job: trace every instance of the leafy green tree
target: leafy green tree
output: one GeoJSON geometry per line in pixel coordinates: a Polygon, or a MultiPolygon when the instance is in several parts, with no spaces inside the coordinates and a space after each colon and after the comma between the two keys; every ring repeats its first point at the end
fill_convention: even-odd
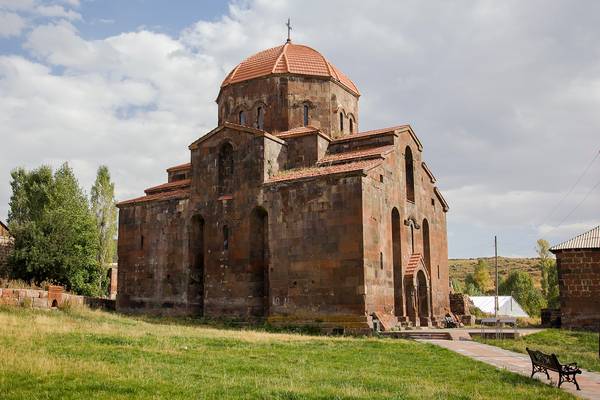
{"type": "Polygon", "coordinates": [[[115,204],[114,189],[114,183],[111,182],[110,173],[107,166],[101,166],[98,170],[95,182],[91,189],[91,207],[94,215],[99,236],[99,249],[97,257],[100,266],[104,267],[113,261],[115,250],[115,238],[117,231],[117,210],[115,204]]]}
{"type": "Polygon", "coordinates": [[[480,292],[485,294],[494,291],[494,284],[490,273],[490,269],[486,261],[482,259],[479,259],[473,273],[473,282],[480,292]]]}
{"type": "Polygon", "coordinates": [[[546,300],[549,308],[559,308],[559,297],[558,274],[556,263],[549,250],[551,245],[544,239],[539,239],[537,242],[536,250],[539,260],[538,266],[541,272],[541,279],[542,293],[546,300]]]}
{"type": "Polygon", "coordinates": [[[459,279],[455,278],[452,278],[451,283],[452,288],[455,294],[456,293],[465,293],[464,290],[463,284],[462,283],[459,279]]]}
{"type": "Polygon", "coordinates": [[[48,281],[65,286],[68,290],[87,295],[96,295],[100,293],[101,280],[103,275],[96,259],[98,244],[98,235],[93,214],[91,213],[87,199],[80,187],[70,167],[65,163],[52,175],[51,169],[45,166],[29,172],[21,168],[13,171],[11,185],[13,191],[10,201],[9,226],[15,238],[15,249],[11,257],[11,277],[39,283],[48,281]]]}
{"type": "Polygon", "coordinates": [[[545,300],[540,290],[535,287],[530,274],[519,270],[515,270],[510,273],[507,278],[503,281],[499,287],[499,293],[502,295],[512,295],[528,314],[533,315],[539,315],[541,310],[545,305],[545,300]]]}

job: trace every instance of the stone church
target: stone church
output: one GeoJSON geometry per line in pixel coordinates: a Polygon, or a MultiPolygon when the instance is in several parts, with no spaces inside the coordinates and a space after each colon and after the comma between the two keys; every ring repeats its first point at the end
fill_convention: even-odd
{"type": "Polygon", "coordinates": [[[359,90],[351,80],[313,48],[288,41],[283,45],[259,52],[237,65],[223,80],[216,101],[218,105],[218,126],[189,145],[190,163],[167,168],[167,183],[146,189],[144,196],[120,203],[118,254],[119,258],[117,308],[120,312],[189,315],[257,321],[265,320],[274,325],[316,325],[324,331],[367,333],[376,325],[388,330],[397,325],[429,326],[438,324],[449,310],[449,289],[446,223],[447,204],[436,186],[436,179],[422,158],[423,146],[409,124],[368,131],[360,131],[359,90]]]}

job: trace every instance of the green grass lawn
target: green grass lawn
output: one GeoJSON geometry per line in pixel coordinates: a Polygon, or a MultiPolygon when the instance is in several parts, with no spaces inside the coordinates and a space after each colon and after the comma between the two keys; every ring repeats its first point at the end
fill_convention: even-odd
{"type": "Polygon", "coordinates": [[[572,331],[553,329],[548,329],[537,333],[532,334],[516,340],[487,340],[477,339],[478,341],[490,344],[510,350],[525,353],[527,347],[547,353],[553,353],[557,355],[561,363],[566,363],[577,362],[580,367],[593,371],[600,371],[600,359],[598,356],[598,333],[588,332],[572,331]]]}
{"type": "Polygon", "coordinates": [[[253,330],[220,329],[191,323],[178,324],[171,320],[138,319],[99,311],[40,311],[18,308],[0,308],[0,398],[5,399],[205,399],[457,399],[504,399],[508,398],[531,399],[574,399],[569,394],[522,376],[499,370],[432,345],[403,340],[364,338],[338,338],[262,332],[253,330]]]}

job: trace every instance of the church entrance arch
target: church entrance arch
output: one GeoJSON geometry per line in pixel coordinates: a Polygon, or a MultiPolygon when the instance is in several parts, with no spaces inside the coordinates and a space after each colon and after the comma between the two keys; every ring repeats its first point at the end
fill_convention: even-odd
{"type": "Polygon", "coordinates": [[[423,270],[419,270],[417,273],[417,300],[418,304],[417,308],[421,324],[423,324],[423,318],[427,319],[430,317],[429,294],[429,286],[427,278],[423,270]]]}
{"type": "Polygon", "coordinates": [[[421,254],[413,254],[406,268],[405,277],[406,314],[410,321],[416,326],[428,326],[431,322],[431,312],[430,293],[431,289],[428,274],[421,254]]]}

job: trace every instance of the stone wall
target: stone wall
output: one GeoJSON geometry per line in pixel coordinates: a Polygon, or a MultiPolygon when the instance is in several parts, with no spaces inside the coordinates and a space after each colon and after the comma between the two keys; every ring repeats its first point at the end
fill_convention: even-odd
{"type": "Polygon", "coordinates": [[[74,305],[86,305],[92,308],[100,308],[110,310],[115,310],[115,304],[114,300],[99,298],[94,298],[65,293],[63,293],[62,287],[51,286],[48,291],[36,289],[22,289],[0,288],[0,305],[6,305],[26,307],[48,309],[55,307],[61,308],[67,304],[74,305]]]}
{"type": "Polygon", "coordinates": [[[275,239],[270,242],[271,267],[269,271],[272,298],[269,308],[271,323],[284,324],[299,320],[322,321],[321,325],[331,328],[345,327],[347,332],[365,332],[370,330],[365,312],[365,291],[362,240],[363,235],[362,216],[361,176],[340,176],[326,178],[286,182],[269,185],[265,198],[270,218],[269,232],[275,239]]]}
{"type": "Polygon", "coordinates": [[[461,293],[452,293],[448,296],[450,296],[450,308],[452,313],[456,315],[470,315],[470,303],[469,296],[465,294],[461,293]]]}
{"type": "Polygon", "coordinates": [[[353,133],[358,132],[359,115],[358,110],[358,97],[331,80],[314,77],[304,77],[288,75],[259,78],[234,84],[222,88],[217,100],[219,110],[218,119],[219,123],[228,122],[238,124],[240,111],[245,112],[245,126],[257,128],[257,111],[260,106],[264,113],[264,130],[274,134],[296,128],[304,125],[304,105],[309,106],[309,118],[308,125],[318,128],[324,133],[332,137],[340,137],[350,134],[349,121],[353,119],[353,133]],[[340,112],[344,119],[344,131],[340,131],[339,120],[340,112]]]}
{"type": "Polygon", "coordinates": [[[61,293],[53,293],[45,290],[29,289],[22,289],[0,288],[0,304],[5,305],[25,306],[28,307],[41,308],[62,307],[67,302],[78,305],[84,305],[84,296],[73,295],[60,292],[61,293]]]}
{"type": "Polygon", "coordinates": [[[559,281],[561,317],[562,327],[569,329],[581,329],[598,330],[600,326],[600,249],[585,249],[583,250],[561,250],[556,252],[559,281]]]}
{"type": "Polygon", "coordinates": [[[189,313],[202,307],[193,296],[188,287],[187,238],[187,214],[188,200],[175,200],[147,203],[137,207],[122,208],[119,215],[119,238],[118,245],[119,263],[117,284],[118,288],[117,305],[120,311],[132,312],[165,313],[173,315],[189,313]]]}
{"type": "Polygon", "coordinates": [[[405,276],[405,269],[412,254],[417,253],[421,254],[425,262],[427,281],[429,288],[429,309],[426,316],[424,311],[419,313],[423,321],[412,321],[420,324],[439,323],[449,310],[448,259],[446,232],[446,213],[434,191],[434,180],[421,167],[422,147],[407,131],[399,135],[380,136],[356,141],[344,139],[331,142],[335,151],[342,150],[366,148],[371,146],[392,145],[395,149],[381,166],[370,170],[368,175],[363,178],[363,207],[365,275],[367,314],[377,313],[406,317],[411,313],[397,305],[404,304],[405,309],[410,303],[410,288],[402,281],[405,276]],[[410,148],[413,153],[415,201],[408,200],[406,193],[405,152],[410,148]],[[393,234],[393,220],[397,212],[398,232],[393,234]],[[399,242],[396,255],[394,249],[394,240],[399,242]],[[395,255],[400,260],[396,263],[393,262],[395,255]]]}
{"type": "Polygon", "coordinates": [[[12,237],[8,236],[0,236],[0,276],[7,266],[8,258],[13,249],[14,241],[12,237]]]}

